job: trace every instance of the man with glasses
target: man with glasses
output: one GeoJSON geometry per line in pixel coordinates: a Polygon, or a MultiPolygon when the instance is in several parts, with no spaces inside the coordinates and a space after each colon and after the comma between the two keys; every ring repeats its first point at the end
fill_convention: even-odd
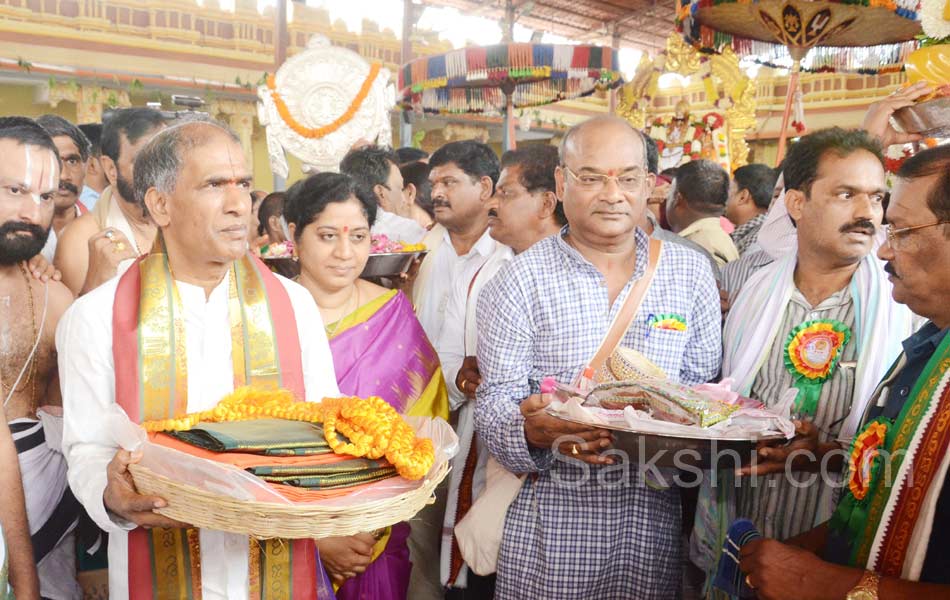
{"type": "Polygon", "coordinates": [[[903,343],[903,351],[878,386],[860,419],[847,484],[831,520],[784,544],[771,540],[758,540],[743,546],[741,567],[747,582],[763,598],[804,600],[824,598],[870,599],[949,598],[950,594],[950,490],[946,473],[950,458],[947,416],[950,412],[950,278],[950,146],[925,150],[902,165],[887,211],[887,243],[877,251],[893,284],[893,299],[930,320],[903,343]]]}
{"type": "Polygon", "coordinates": [[[587,598],[636,599],[678,597],[681,577],[680,489],[650,482],[618,452],[607,452],[612,441],[607,431],[563,421],[545,414],[552,396],[540,393],[541,380],[548,376],[570,384],[587,366],[635,283],[646,275],[652,244],[660,262],[620,345],[638,351],[666,372],[669,379],[693,386],[716,376],[720,363],[720,319],[716,284],[703,256],[680,245],[653,241],[638,227],[654,177],[648,171],[644,135],[620,118],[598,116],[569,130],[560,147],[560,164],[554,175],[568,224],[559,234],[541,240],[519,255],[486,285],[478,300],[478,359],[482,380],[477,390],[476,429],[492,456],[511,472],[529,475],[507,512],[497,565],[496,599],[569,600],[587,598]],[[682,330],[663,329],[658,323],[657,314],[681,320],[682,330]]]}
{"type": "Polygon", "coordinates": [[[735,379],[735,391],[775,409],[783,403],[790,388],[797,391],[791,410],[799,435],[791,443],[759,448],[756,464],[741,468],[736,486],[727,485],[725,501],[720,490],[703,495],[693,539],[693,558],[704,568],[713,569],[724,531],[710,531],[709,523],[727,521],[709,517],[731,509],[729,493],[735,491],[734,513],[750,519],[764,536],[786,540],[829,518],[834,507],[834,492],[842,486],[844,463],[842,449],[848,447],[875,387],[901,349],[901,341],[914,331],[914,319],[907,307],[892,301],[883,263],[872,254],[884,214],[885,174],[880,144],[865,131],[831,128],[808,134],[790,148],[784,167],[786,216],[796,225],[797,242],[789,252],[755,273],[740,290],[726,321],[724,332],[723,376],[735,379]]]}

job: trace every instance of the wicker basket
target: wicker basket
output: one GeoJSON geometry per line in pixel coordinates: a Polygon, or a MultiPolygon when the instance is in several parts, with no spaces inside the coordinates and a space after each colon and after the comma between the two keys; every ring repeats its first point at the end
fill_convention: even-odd
{"type": "Polygon", "coordinates": [[[129,466],[134,481],[140,493],[158,496],[166,500],[167,506],[156,511],[164,516],[203,528],[248,535],[260,539],[280,538],[289,539],[320,538],[334,536],[346,536],[383,528],[412,518],[425,506],[434,502],[434,490],[449,472],[449,461],[443,461],[434,474],[430,474],[418,488],[389,498],[355,503],[348,506],[312,504],[283,504],[239,500],[175,482],[135,463],[129,466]]]}

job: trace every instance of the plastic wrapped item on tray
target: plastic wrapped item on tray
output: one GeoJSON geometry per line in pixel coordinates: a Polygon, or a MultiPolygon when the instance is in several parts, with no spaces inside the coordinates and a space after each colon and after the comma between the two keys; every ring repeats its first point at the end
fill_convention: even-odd
{"type": "Polygon", "coordinates": [[[636,410],[649,414],[653,419],[686,425],[691,425],[706,428],[726,420],[736,411],[738,407],[711,399],[685,386],[667,381],[648,378],[638,380],[605,383],[594,387],[586,397],[585,404],[613,410],[622,410],[629,406],[636,410]]]}

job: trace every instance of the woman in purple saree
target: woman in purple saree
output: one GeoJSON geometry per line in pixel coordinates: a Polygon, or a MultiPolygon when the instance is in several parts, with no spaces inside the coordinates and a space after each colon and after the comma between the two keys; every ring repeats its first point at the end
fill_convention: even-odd
{"type": "MultiPolygon", "coordinates": [[[[404,415],[448,417],[448,401],[438,356],[425,335],[405,295],[358,278],[369,257],[371,227],[375,217],[376,205],[372,198],[357,198],[355,183],[348,176],[334,173],[319,173],[295,184],[288,190],[285,214],[300,262],[300,282],[312,293],[325,323],[340,391],[346,395],[382,397],[404,415]]],[[[407,541],[410,527],[405,522],[381,531],[317,540],[321,559],[335,585],[338,600],[369,598],[380,600],[406,600],[411,566],[407,541]]]]}

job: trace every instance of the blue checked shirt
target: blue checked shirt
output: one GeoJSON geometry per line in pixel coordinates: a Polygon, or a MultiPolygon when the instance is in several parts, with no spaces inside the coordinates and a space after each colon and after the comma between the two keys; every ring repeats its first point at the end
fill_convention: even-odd
{"type": "MultiPolygon", "coordinates": [[[[658,489],[643,484],[636,463],[607,466],[585,466],[549,449],[528,448],[519,403],[538,390],[545,375],[569,384],[592,357],[631,287],[646,271],[649,238],[641,229],[636,231],[637,258],[634,276],[611,306],[605,280],[598,270],[564,241],[563,234],[545,239],[515,258],[486,285],[478,300],[478,356],[482,381],[477,394],[476,429],[494,458],[514,473],[531,473],[507,513],[497,572],[496,599],[654,599],[677,598],[680,586],[680,500],[677,488],[658,489]]],[[[643,352],[672,379],[693,385],[715,378],[721,363],[720,299],[708,262],[699,254],[680,245],[665,243],[660,264],[639,312],[621,345],[643,352]],[[678,314],[688,324],[685,332],[656,329],[650,325],[652,316],[678,314]]]]}

